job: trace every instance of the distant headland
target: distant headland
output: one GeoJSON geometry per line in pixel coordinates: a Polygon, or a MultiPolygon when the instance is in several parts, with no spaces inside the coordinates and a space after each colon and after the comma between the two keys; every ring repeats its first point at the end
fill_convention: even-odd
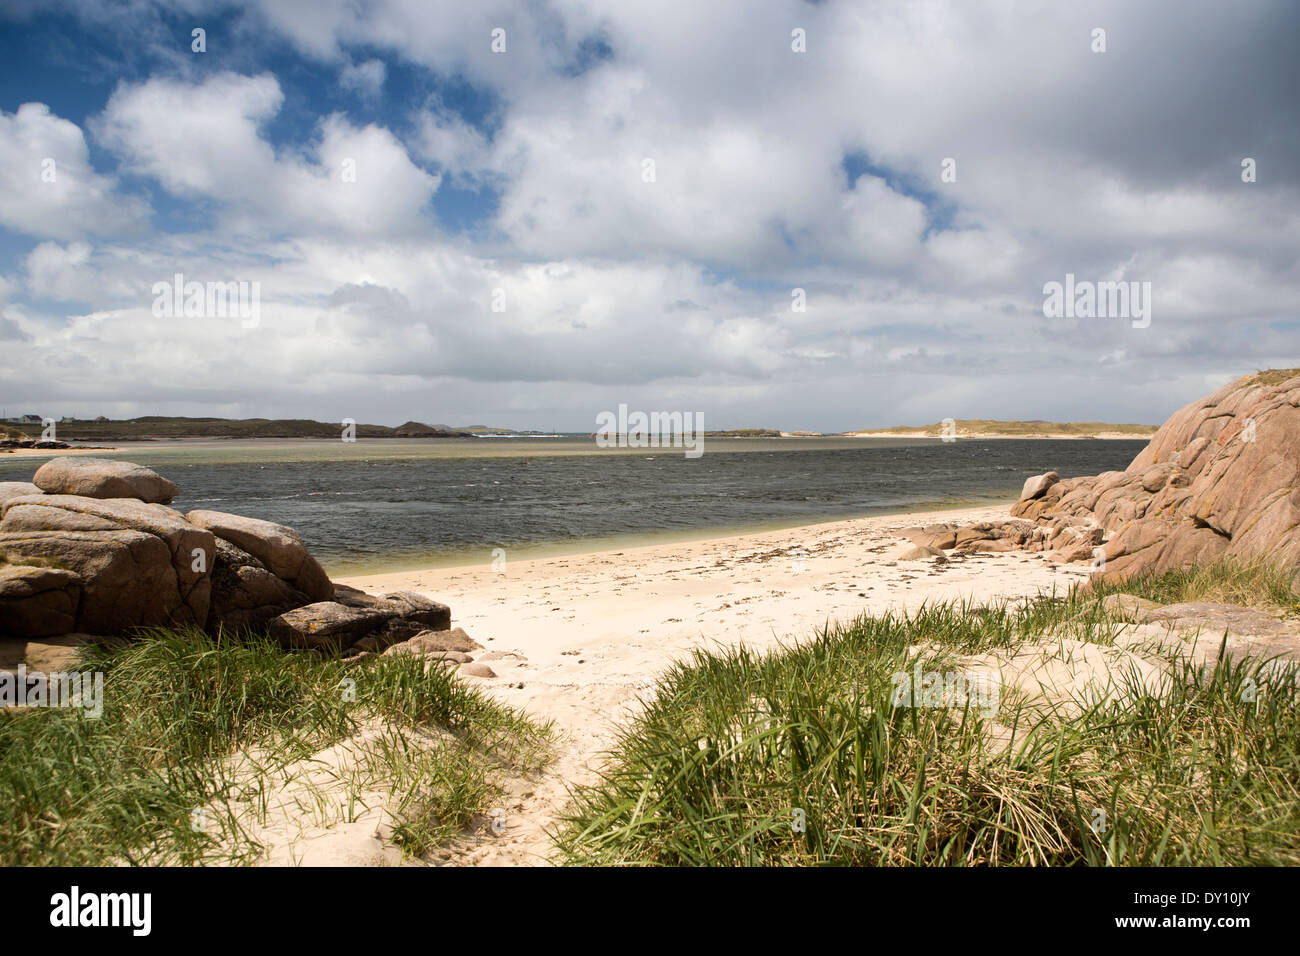
{"type": "Polygon", "coordinates": [[[1159,426],[1134,424],[1114,424],[1098,422],[1053,422],[1037,420],[1022,421],[972,420],[950,420],[925,426],[897,426],[885,429],[855,431],[842,434],[852,437],[1001,438],[1104,439],[1135,439],[1151,437],[1159,426]]]}

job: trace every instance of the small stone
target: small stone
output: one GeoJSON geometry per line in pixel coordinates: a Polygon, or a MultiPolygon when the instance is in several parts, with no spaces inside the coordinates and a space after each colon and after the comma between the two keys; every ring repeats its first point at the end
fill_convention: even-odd
{"type": "Polygon", "coordinates": [[[943,552],[938,549],[926,546],[917,546],[910,549],[899,556],[899,560],[907,561],[920,560],[925,560],[936,557],[944,558],[943,552]]]}
{"type": "Polygon", "coordinates": [[[1053,470],[1044,474],[1028,478],[1023,485],[1020,501],[1027,501],[1039,498],[1045,494],[1047,490],[1060,481],[1060,475],[1053,470]]]}
{"type": "Polygon", "coordinates": [[[443,660],[463,664],[471,663],[475,659],[470,655],[464,652],[450,651],[443,651],[435,652],[425,655],[431,660],[443,660]]]}
{"type": "Polygon", "coordinates": [[[419,643],[431,650],[451,650],[465,652],[481,650],[483,646],[470,637],[461,627],[445,630],[427,630],[420,633],[410,640],[414,643],[419,643]]]}

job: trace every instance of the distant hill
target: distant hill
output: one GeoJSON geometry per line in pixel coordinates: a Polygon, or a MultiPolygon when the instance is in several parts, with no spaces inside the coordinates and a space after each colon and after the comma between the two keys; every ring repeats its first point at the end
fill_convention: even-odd
{"type": "MultiPolygon", "coordinates": [[[[164,417],[149,416],[125,420],[70,420],[57,422],[56,431],[59,440],[120,441],[193,439],[306,438],[338,439],[342,432],[342,424],[297,419],[289,420],[164,417]]],[[[468,433],[450,430],[412,421],[397,427],[363,424],[356,425],[356,437],[377,438],[413,437],[442,438],[474,437],[468,433]]],[[[14,424],[8,427],[32,437],[40,435],[41,424],[14,424]]]]}
{"type": "MultiPolygon", "coordinates": [[[[456,434],[455,431],[444,425],[429,425],[413,421],[409,421],[393,429],[395,437],[443,437],[456,434]]],[[[366,426],[370,427],[383,427],[381,426],[366,426]]]]}
{"type": "MultiPolygon", "coordinates": [[[[1150,436],[1157,431],[1157,425],[1115,424],[1096,422],[1055,422],[1041,421],[955,420],[956,437],[992,437],[1141,438],[1150,436]]],[[[861,437],[881,436],[906,437],[941,437],[945,434],[943,422],[922,426],[897,426],[889,428],[848,432],[843,434],[861,437]]]]}
{"type": "Polygon", "coordinates": [[[453,429],[456,431],[477,434],[509,435],[518,433],[517,429],[502,427],[488,426],[480,424],[476,425],[458,426],[453,429]]]}

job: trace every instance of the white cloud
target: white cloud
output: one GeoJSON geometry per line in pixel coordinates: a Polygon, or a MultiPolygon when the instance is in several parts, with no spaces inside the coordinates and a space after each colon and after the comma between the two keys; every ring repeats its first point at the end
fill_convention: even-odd
{"type": "Polygon", "coordinates": [[[1023,245],[1010,234],[979,229],[941,231],[934,234],[926,241],[926,249],[945,278],[954,285],[972,284],[1002,286],[1012,283],[1025,265],[1025,251],[1023,245]]]}
{"type": "Polygon", "coordinates": [[[197,84],[155,78],[137,86],[122,86],[112,95],[98,127],[101,138],[132,170],[155,178],[174,195],[210,200],[221,221],[213,225],[246,233],[328,229],[368,235],[387,235],[423,231],[430,227],[425,210],[440,180],[412,163],[405,149],[390,132],[374,125],[355,127],[339,115],[321,117],[318,142],[297,153],[277,154],[261,130],[278,111],[284,96],[274,75],[248,77],[224,73],[197,84]]]}
{"type": "Polygon", "coordinates": [[[459,117],[444,111],[422,111],[417,120],[419,129],[413,146],[419,156],[440,166],[447,174],[473,182],[481,181],[485,175],[498,173],[498,160],[493,158],[487,139],[482,133],[459,117]]]}
{"type": "Polygon", "coordinates": [[[278,110],[284,98],[276,78],[268,73],[254,78],[222,73],[199,85],[157,78],[140,85],[121,85],[110,98],[97,128],[98,136],[132,171],[155,179],[172,194],[235,202],[259,195],[267,188],[266,177],[275,167],[274,150],[257,132],[278,110]]]}
{"type": "Polygon", "coordinates": [[[69,239],[90,233],[109,234],[129,234],[143,229],[149,212],[145,202],[119,194],[113,178],[96,173],[90,165],[87,144],[78,125],[52,114],[46,104],[26,102],[13,114],[0,112],[0,190],[0,225],[35,237],[69,239]]]}
{"type": "Polygon", "coordinates": [[[387,71],[383,60],[370,59],[357,64],[350,64],[344,67],[340,75],[340,86],[371,101],[378,99],[381,94],[387,71]]]}
{"type": "Polygon", "coordinates": [[[91,266],[91,246],[82,240],[64,245],[54,242],[43,242],[36,246],[27,257],[28,287],[34,296],[47,299],[91,301],[98,298],[101,290],[98,275],[91,266]]]}

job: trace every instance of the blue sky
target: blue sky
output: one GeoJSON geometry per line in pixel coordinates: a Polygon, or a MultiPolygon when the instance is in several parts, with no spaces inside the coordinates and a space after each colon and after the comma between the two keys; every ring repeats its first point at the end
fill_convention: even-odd
{"type": "MultiPolygon", "coordinates": [[[[361,62],[382,62],[385,73],[382,88],[376,95],[359,95],[356,89],[340,85],[337,65],[310,58],[272,36],[260,39],[245,10],[219,7],[201,18],[211,44],[204,55],[191,57],[185,64],[187,77],[194,81],[227,71],[269,71],[276,76],[285,95],[283,106],[264,130],[266,141],[279,150],[312,141],[320,116],[341,112],[356,123],[377,123],[405,136],[413,133],[411,103],[434,103],[490,137],[501,107],[492,89],[453,75],[443,76],[374,48],[354,47],[350,52],[361,62]]],[[[45,102],[53,112],[85,128],[120,83],[144,83],[155,71],[169,69],[168,57],[151,56],[149,47],[137,48],[129,26],[136,20],[125,20],[108,30],[66,14],[43,13],[0,29],[0,88],[5,96],[0,108],[12,113],[25,102],[45,102]]],[[[436,193],[429,211],[446,230],[463,231],[489,222],[497,197],[491,185],[465,189],[450,182],[436,193]]],[[[194,205],[157,189],[149,180],[127,176],[121,190],[147,199],[155,210],[154,225],[160,232],[184,233],[194,228],[194,205]]],[[[157,43],[171,42],[180,51],[192,46],[195,17],[158,7],[153,24],[157,43]]],[[[14,267],[35,244],[33,239],[5,229],[5,265],[14,267]]],[[[91,160],[98,173],[118,173],[117,157],[110,151],[95,148],[91,140],[91,160]]],[[[424,162],[424,168],[437,173],[438,164],[424,162]]]]}
{"type": "Polygon", "coordinates": [[[580,430],[616,405],[703,412],[711,425],[841,429],[965,418],[1096,419],[1153,422],[1226,380],[1257,368],[1299,364],[1300,219],[1296,64],[1287,47],[1300,22],[1294,5],[1250,0],[1225,19],[1210,6],[975,2],[710,4],[321,2],[21,3],[0,12],[0,399],[47,414],[182,414],[489,422],[580,430]],[[1064,322],[1043,314],[1043,286],[1071,272],[1082,280],[1152,283],[1153,322],[1139,329],[1121,316],[1064,322]],[[197,283],[258,283],[257,323],[157,314],[154,287],[178,273],[197,283]],[[206,30],[206,53],[190,49],[195,27],[206,30]],[[1256,162],[1256,181],[1242,181],[1243,158],[1256,162]]]}

